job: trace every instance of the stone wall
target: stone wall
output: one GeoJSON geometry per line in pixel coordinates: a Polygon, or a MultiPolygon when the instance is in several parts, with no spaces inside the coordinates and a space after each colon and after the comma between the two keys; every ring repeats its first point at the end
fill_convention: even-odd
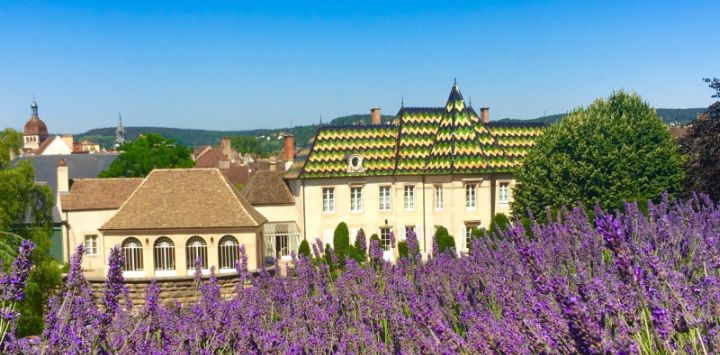
{"type": "MultiPolygon", "coordinates": [[[[199,292],[196,288],[193,276],[181,276],[179,277],[167,277],[155,279],[157,285],[161,291],[160,296],[163,303],[173,302],[177,300],[184,305],[191,304],[198,300],[199,292]]],[[[137,310],[145,304],[146,288],[151,284],[151,279],[126,279],[125,284],[128,290],[129,296],[133,304],[133,308],[137,310]]],[[[217,281],[220,286],[222,295],[226,298],[231,298],[235,295],[236,287],[239,280],[237,274],[233,273],[217,275],[217,281]]],[[[100,302],[102,296],[105,278],[94,278],[87,278],[92,288],[96,301],[100,302]]],[[[203,281],[207,281],[210,276],[203,276],[203,281]]]]}

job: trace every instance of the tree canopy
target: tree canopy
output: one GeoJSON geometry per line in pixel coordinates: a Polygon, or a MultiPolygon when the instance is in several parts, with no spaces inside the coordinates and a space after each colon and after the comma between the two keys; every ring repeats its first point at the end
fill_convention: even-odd
{"type": "Polygon", "coordinates": [[[708,78],[704,78],[703,81],[705,81],[711,89],[715,90],[715,94],[710,97],[716,98],[720,98],[720,79],[716,78],[712,78],[712,79],[708,78]]]}
{"type": "Polygon", "coordinates": [[[153,169],[160,168],[189,168],[194,166],[191,156],[191,152],[189,148],[178,144],[172,139],[156,134],[147,134],[140,137],[132,142],[122,145],[119,149],[122,153],[113,162],[109,168],[101,173],[99,177],[143,177],[150,173],[153,169]]]}
{"type": "Polygon", "coordinates": [[[241,154],[250,154],[259,155],[262,153],[262,149],[260,141],[256,137],[250,136],[234,136],[230,138],[231,140],[231,144],[234,149],[241,154]]]}
{"type": "Polygon", "coordinates": [[[546,209],[575,205],[579,200],[587,209],[598,203],[607,208],[619,208],[625,200],[642,200],[655,199],[666,190],[671,196],[682,190],[684,177],[683,158],[675,141],[670,137],[667,127],[657,116],[655,111],[636,94],[620,91],[614,93],[607,99],[599,99],[586,108],[579,108],[554,125],[548,128],[525,159],[523,165],[516,171],[517,183],[512,209],[516,216],[524,216],[528,210],[541,220],[546,209]]]}
{"type": "MultiPolygon", "coordinates": [[[[687,173],[686,186],[687,192],[706,192],[714,201],[720,201],[720,100],[711,105],[706,112],[706,118],[694,121],[685,137],[681,140],[684,153],[687,155],[686,167],[687,173]]],[[[717,93],[711,97],[720,97],[720,80],[715,79],[704,79],[717,93]]]]}
{"type": "Polygon", "coordinates": [[[18,153],[22,143],[22,137],[20,133],[11,129],[0,130],[0,257],[7,268],[17,254],[18,248],[23,239],[31,240],[35,245],[35,250],[31,258],[34,267],[29,275],[25,299],[17,305],[20,316],[18,323],[18,335],[22,336],[34,334],[42,332],[44,308],[50,295],[61,280],[60,269],[49,253],[52,228],[52,208],[54,199],[49,187],[35,183],[35,171],[29,160],[22,160],[14,163],[10,161],[10,157],[18,153]]]}

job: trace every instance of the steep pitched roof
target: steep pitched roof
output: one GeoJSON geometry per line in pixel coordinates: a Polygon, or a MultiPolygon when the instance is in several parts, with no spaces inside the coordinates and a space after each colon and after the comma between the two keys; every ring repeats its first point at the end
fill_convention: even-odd
{"type": "Polygon", "coordinates": [[[338,127],[326,126],[320,127],[306,157],[299,156],[285,178],[319,178],[355,176],[452,174],[472,174],[494,172],[510,172],[515,166],[519,165],[536,138],[542,135],[544,125],[532,123],[514,123],[510,124],[495,122],[483,123],[472,107],[466,106],[457,84],[453,86],[445,106],[438,108],[401,108],[393,125],[338,127]],[[360,155],[363,159],[362,169],[349,169],[348,158],[353,155],[360,155]]]}
{"type": "Polygon", "coordinates": [[[283,177],[284,171],[257,171],[253,176],[247,186],[243,189],[242,193],[252,205],[265,205],[288,204],[294,204],[294,199],[283,177]]]}
{"type": "Polygon", "coordinates": [[[151,172],[117,212],[101,229],[106,231],[117,230],[178,229],[196,229],[221,227],[230,228],[255,227],[262,225],[266,220],[227,180],[218,169],[156,169],[151,172]]]}
{"type": "MultiPolygon", "coordinates": [[[[36,155],[21,157],[13,162],[14,165],[23,160],[29,160],[35,170],[35,180],[39,183],[44,183],[48,185],[55,195],[57,195],[57,162],[60,158],[64,159],[68,168],[68,174],[70,179],[85,178],[96,178],[100,172],[108,169],[113,160],[117,158],[118,154],[114,153],[108,153],[104,154],[83,154],[61,155],[36,155]]],[[[62,222],[58,206],[53,206],[53,222],[58,223],[62,222]]]]}
{"type": "Polygon", "coordinates": [[[143,180],[142,178],[112,178],[110,179],[74,179],[69,193],[64,193],[60,194],[62,210],[65,211],[90,210],[109,209],[118,209],[127,199],[143,180]]]}
{"type": "Polygon", "coordinates": [[[212,168],[217,167],[219,161],[223,156],[221,149],[211,148],[204,151],[200,156],[196,157],[195,163],[195,167],[200,168],[212,168]]]}

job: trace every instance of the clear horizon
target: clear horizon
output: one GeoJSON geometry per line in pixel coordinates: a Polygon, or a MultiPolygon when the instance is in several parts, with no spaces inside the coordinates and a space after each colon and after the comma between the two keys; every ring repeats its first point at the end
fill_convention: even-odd
{"type": "Polygon", "coordinates": [[[359,5],[330,2],[297,3],[291,2],[236,3],[232,2],[139,2],[34,1],[0,5],[0,128],[21,128],[30,116],[30,104],[35,92],[41,117],[52,133],[81,133],[93,128],[114,126],[121,111],[125,126],[152,126],[214,130],[242,130],[307,125],[346,115],[369,113],[370,107],[382,107],[383,114],[395,115],[403,98],[406,106],[443,106],[455,77],[464,95],[475,107],[490,106],[492,119],[510,118],[525,119],[566,112],[622,89],[638,92],[650,105],[659,108],[683,108],[706,107],[714,101],[702,77],[719,77],[720,34],[712,30],[711,20],[720,16],[720,6],[711,1],[686,2],[559,3],[523,2],[443,3],[423,2],[365,2],[359,5]]]}

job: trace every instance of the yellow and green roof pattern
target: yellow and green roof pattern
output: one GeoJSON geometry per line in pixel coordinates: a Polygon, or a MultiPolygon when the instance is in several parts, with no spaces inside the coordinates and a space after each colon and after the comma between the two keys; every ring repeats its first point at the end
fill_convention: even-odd
{"type": "Polygon", "coordinates": [[[509,172],[519,164],[544,130],[544,125],[535,123],[514,123],[497,122],[483,123],[472,107],[466,106],[458,87],[454,84],[445,107],[435,108],[401,108],[392,125],[372,126],[324,126],[320,127],[307,155],[295,164],[300,178],[326,178],[356,176],[469,174],[496,172],[509,172]],[[350,158],[355,156],[363,158],[360,170],[350,167],[350,158]]]}

